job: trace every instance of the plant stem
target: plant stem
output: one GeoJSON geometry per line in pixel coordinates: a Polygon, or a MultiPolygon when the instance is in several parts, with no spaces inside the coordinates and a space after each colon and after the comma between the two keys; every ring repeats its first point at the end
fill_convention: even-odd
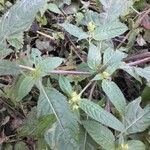
{"type": "Polygon", "coordinates": [[[86,89],[93,83],[92,79],[83,89],[79,94],[80,98],[81,96],[86,89]]]}
{"type": "Polygon", "coordinates": [[[124,61],[131,61],[139,59],[143,59],[149,57],[150,57],[150,52],[146,52],[144,53],[133,55],[124,59],[124,61]]]}
{"type": "Polygon", "coordinates": [[[137,24],[139,26],[144,18],[150,13],[150,8],[148,9],[142,13],[141,14],[139,17],[139,18],[135,24],[137,24]]]}
{"type": "MultiPolygon", "coordinates": [[[[85,71],[78,71],[70,70],[72,71],[64,70],[53,70],[48,72],[46,72],[50,74],[65,75],[85,75],[89,76],[87,75],[93,75],[89,72],[85,71]]],[[[129,58],[126,60],[132,59],[130,60],[137,58],[144,57],[144,59],[138,60],[133,62],[127,63],[129,66],[134,66],[144,64],[148,62],[150,62],[150,57],[145,58],[147,54],[148,57],[150,54],[150,52],[148,52],[142,55],[136,56],[131,57],[133,58],[129,58]]],[[[37,69],[28,66],[20,65],[19,66],[20,68],[25,69],[32,71],[34,71],[37,69]]]]}
{"type": "Polygon", "coordinates": [[[47,72],[51,74],[55,74],[68,75],[91,75],[91,73],[90,72],[80,71],[73,71],[59,70],[54,70],[47,72]]]}
{"type": "Polygon", "coordinates": [[[139,15],[140,15],[140,11],[139,13],[132,5],[131,8],[131,9],[137,13],[139,15]]]}
{"type": "Polygon", "coordinates": [[[51,40],[55,40],[55,38],[49,35],[39,31],[37,31],[37,33],[51,40]]]}
{"type": "Polygon", "coordinates": [[[84,61],[82,57],[81,57],[77,51],[78,51],[78,49],[72,41],[68,35],[66,35],[66,36],[73,48],[72,50],[74,51],[74,52],[83,63],[84,61]]]}
{"type": "Polygon", "coordinates": [[[91,90],[90,91],[89,100],[92,100],[92,96],[97,82],[95,81],[92,86],[91,90]]]}
{"type": "Polygon", "coordinates": [[[149,58],[145,58],[140,60],[138,60],[127,64],[130,66],[134,66],[144,64],[148,62],[150,62],[150,57],[147,57],[149,58]]]}
{"type": "Polygon", "coordinates": [[[22,65],[19,65],[20,68],[32,71],[35,71],[35,69],[31,67],[22,65]]]}

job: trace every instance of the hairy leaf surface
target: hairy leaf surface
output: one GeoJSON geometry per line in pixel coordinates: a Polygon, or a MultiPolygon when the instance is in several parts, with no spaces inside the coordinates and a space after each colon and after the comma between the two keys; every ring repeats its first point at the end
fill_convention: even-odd
{"type": "Polygon", "coordinates": [[[106,127],[95,121],[87,120],[89,121],[85,121],[83,124],[86,130],[94,140],[106,150],[114,149],[114,146],[115,138],[112,132],[106,127]]]}
{"type": "MultiPolygon", "coordinates": [[[[65,96],[60,93],[55,89],[51,88],[44,88],[44,90],[41,90],[39,99],[37,109],[38,107],[38,116],[41,116],[50,114],[54,113],[56,117],[58,122],[57,129],[62,132],[59,133],[65,135],[57,138],[61,138],[61,140],[65,140],[66,139],[62,139],[65,137],[68,141],[70,144],[73,140],[76,144],[78,140],[77,138],[78,136],[78,126],[77,119],[73,113],[71,111],[67,102],[67,100],[65,96]]],[[[58,132],[57,130],[56,132],[58,132]]]]}
{"type": "Polygon", "coordinates": [[[126,100],[123,94],[119,88],[113,81],[103,80],[102,83],[102,88],[105,93],[108,97],[109,99],[120,113],[123,115],[124,115],[125,111],[126,104],[126,100]]]}
{"type": "Polygon", "coordinates": [[[131,102],[130,102],[126,108],[125,119],[126,128],[128,133],[135,133],[144,131],[146,128],[150,126],[150,107],[149,103],[143,110],[140,106],[141,99],[140,98],[135,100],[131,102]]]}
{"type": "Polygon", "coordinates": [[[114,129],[122,132],[125,131],[124,125],[114,116],[110,113],[106,111],[98,105],[93,103],[93,102],[90,101],[85,99],[83,99],[79,102],[81,103],[79,104],[82,110],[83,109],[87,114],[87,115],[99,122],[114,129]]]}

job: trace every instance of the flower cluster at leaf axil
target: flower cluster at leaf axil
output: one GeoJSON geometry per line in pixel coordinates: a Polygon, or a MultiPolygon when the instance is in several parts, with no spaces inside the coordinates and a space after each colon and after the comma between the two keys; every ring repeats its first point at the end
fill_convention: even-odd
{"type": "Polygon", "coordinates": [[[69,100],[69,104],[70,104],[72,109],[75,110],[79,108],[78,103],[79,105],[80,96],[75,92],[74,91],[71,95],[69,100]]]}

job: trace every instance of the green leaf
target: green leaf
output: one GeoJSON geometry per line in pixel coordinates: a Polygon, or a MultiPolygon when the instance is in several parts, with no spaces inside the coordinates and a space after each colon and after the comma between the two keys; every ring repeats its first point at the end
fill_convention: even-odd
{"type": "Polygon", "coordinates": [[[71,95],[73,92],[72,87],[69,81],[66,77],[60,76],[59,79],[59,85],[62,91],[66,94],[68,95],[66,96],[71,96],[71,95]]]}
{"type": "Polygon", "coordinates": [[[23,150],[27,150],[28,148],[27,144],[23,143],[25,142],[20,141],[16,143],[14,147],[15,150],[21,150],[19,149],[23,150]]]}
{"type": "Polygon", "coordinates": [[[142,101],[144,101],[145,103],[145,101],[149,102],[150,94],[150,87],[148,86],[146,86],[143,91],[141,97],[142,97],[142,101]]]}
{"type": "Polygon", "coordinates": [[[50,128],[52,124],[56,121],[55,116],[53,114],[40,117],[39,119],[37,116],[37,111],[35,107],[33,107],[31,111],[27,114],[27,118],[23,121],[23,125],[18,129],[19,136],[23,137],[28,136],[39,137],[43,137],[44,132],[49,128],[50,128]]]}
{"type": "Polygon", "coordinates": [[[84,127],[91,137],[100,145],[106,150],[111,150],[109,149],[113,150],[115,148],[114,146],[115,138],[112,132],[106,127],[97,122],[89,120],[87,121],[86,121],[83,123],[84,127]]]}
{"type": "Polygon", "coordinates": [[[84,17],[82,21],[82,24],[87,26],[89,22],[93,22],[96,26],[98,26],[102,24],[102,19],[100,14],[94,11],[90,10],[88,10],[84,15],[84,17]]]}
{"type": "Polygon", "coordinates": [[[101,63],[101,54],[100,49],[91,43],[89,47],[89,49],[87,61],[89,67],[93,70],[97,70],[101,63]]]}
{"type": "Polygon", "coordinates": [[[35,65],[35,66],[42,61],[42,57],[41,56],[42,54],[40,50],[36,48],[32,48],[31,51],[31,56],[30,54],[31,59],[35,65]]]}
{"type": "Polygon", "coordinates": [[[62,13],[56,4],[50,3],[48,4],[47,5],[48,10],[49,10],[53,12],[58,14],[62,14],[62,13]]]}
{"type": "Polygon", "coordinates": [[[47,143],[50,147],[53,150],[79,150],[79,146],[76,140],[73,139],[77,137],[71,137],[70,134],[70,129],[67,129],[63,132],[59,125],[60,124],[55,123],[45,134],[45,139],[47,143]]]}
{"type": "Polygon", "coordinates": [[[150,66],[143,68],[141,68],[135,67],[135,71],[138,72],[136,73],[147,80],[147,82],[150,82],[150,66]]]}
{"type": "Polygon", "coordinates": [[[13,52],[13,50],[9,48],[8,47],[6,43],[5,42],[2,44],[0,44],[0,59],[3,59],[4,58],[8,55],[13,52]]]}
{"type": "Polygon", "coordinates": [[[49,147],[47,143],[44,138],[43,136],[42,138],[38,138],[38,141],[36,142],[37,144],[36,143],[37,147],[36,145],[37,150],[49,150],[49,147]]]}
{"type": "Polygon", "coordinates": [[[79,146],[79,150],[97,150],[99,146],[92,138],[90,135],[88,135],[87,131],[83,128],[85,127],[80,126],[80,131],[79,140],[80,138],[79,142],[80,140],[79,146]]]}
{"type": "Polygon", "coordinates": [[[103,80],[102,83],[102,88],[105,93],[108,97],[109,99],[120,113],[123,115],[124,115],[125,111],[126,104],[126,100],[123,94],[117,85],[112,81],[107,80],[103,80]]]}
{"type": "Polygon", "coordinates": [[[125,130],[124,125],[114,116],[110,113],[106,111],[98,105],[93,103],[93,102],[90,101],[85,99],[82,99],[79,104],[79,105],[83,111],[84,110],[87,114],[87,115],[99,122],[107,126],[119,131],[124,132],[125,130]]]}
{"type": "Polygon", "coordinates": [[[72,141],[76,143],[78,142],[78,128],[77,117],[72,113],[68,104],[67,101],[66,97],[60,93],[55,89],[51,88],[43,88],[41,87],[40,91],[40,96],[38,102],[38,116],[42,116],[47,114],[51,114],[54,113],[57,119],[58,124],[57,127],[59,131],[61,131],[62,132],[58,135],[62,134],[66,137],[64,140],[62,136],[61,136],[57,138],[61,138],[60,141],[68,140],[69,143],[73,142],[72,141]]]}
{"type": "Polygon", "coordinates": [[[104,12],[105,10],[104,17],[104,21],[107,22],[111,20],[113,20],[117,18],[119,18],[120,15],[127,15],[125,14],[129,13],[130,8],[133,4],[133,0],[99,0],[102,4],[104,7],[104,12]]]}
{"type": "Polygon", "coordinates": [[[90,36],[80,28],[76,26],[69,23],[64,23],[59,25],[64,28],[68,33],[78,38],[78,40],[85,39],[86,39],[90,36]]]}
{"type": "Polygon", "coordinates": [[[19,76],[13,84],[14,85],[9,86],[5,88],[5,92],[8,98],[10,98],[12,101],[13,102],[15,103],[21,101],[24,97],[28,95],[34,85],[37,81],[38,80],[33,77],[29,75],[22,75],[20,76],[19,76]]]}
{"type": "Polygon", "coordinates": [[[115,51],[111,48],[107,48],[104,52],[103,61],[103,65],[106,69],[105,71],[109,73],[110,75],[112,74],[123,65],[123,61],[122,63],[123,57],[124,59],[127,55],[125,53],[118,51],[120,50],[115,50],[115,51]]]}
{"type": "Polygon", "coordinates": [[[17,82],[15,86],[16,86],[15,90],[17,93],[17,98],[18,100],[22,100],[31,90],[34,85],[37,81],[36,79],[35,79],[31,76],[21,76],[17,82]]]}
{"type": "Polygon", "coordinates": [[[134,150],[132,149],[139,150],[145,150],[146,148],[143,142],[136,140],[131,140],[126,143],[128,146],[128,150],[134,150]]]}
{"type": "Polygon", "coordinates": [[[122,63],[122,64],[119,68],[125,71],[133,77],[138,81],[141,83],[142,83],[141,79],[135,70],[134,67],[132,67],[125,63],[122,63]]]}
{"type": "Polygon", "coordinates": [[[110,65],[121,62],[123,58],[125,58],[127,55],[125,53],[121,52],[118,50],[114,50],[110,48],[109,48],[105,50],[103,58],[103,63],[106,67],[106,65],[110,65]]]}
{"type": "Polygon", "coordinates": [[[19,66],[15,63],[10,61],[4,60],[0,60],[0,75],[16,75],[20,74],[20,70],[21,71],[19,66]]]}
{"type": "Polygon", "coordinates": [[[30,26],[34,20],[35,17],[37,12],[38,12],[40,8],[44,5],[45,1],[43,0],[24,0],[20,1],[17,1],[17,3],[11,7],[9,11],[2,17],[0,24],[0,34],[1,32],[0,39],[0,44],[9,37],[19,33],[22,32],[26,31],[30,26]]]}
{"type": "Polygon", "coordinates": [[[143,110],[140,106],[141,99],[140,98],[135,100],[131,102],[130,102],[126,108],[125,118],[125,122],[127,133],[132,133],[143,132],[149,125],[150,127],[150,107],[149,103],[143,110]]]}
{"type": "Polygon", "coordinates": [[[116,21],[110,22],[104,25],[99,25],[101,26],[97,27],[93,33],[93,38],[98,41],[106,40],[109,39],[113,38],[122,34],[129,29],[127,27],[126,25],[122,23],[117,20],[116,21]]]}
{"type": "Polygon", "coordinates": [[[41,71],[41,72],[43,75],[48,74],[49,71],[53,70],[59,66],[60,66],[60,65],[63,61],[63,59],[58,57],[53,57],[51,58],[46,58],[42,61],[37,64],[36,69],[41,71]]]}
{"type": "Polygon", "coordinates": [[[24,40],[23,33],[18,33],[20,34],[14,34],[13,36],[9,36],[7,39],[7,40],[9,43],[11,45],[17,49],[17,50],[22,48],[23,46],[24,40]]]}

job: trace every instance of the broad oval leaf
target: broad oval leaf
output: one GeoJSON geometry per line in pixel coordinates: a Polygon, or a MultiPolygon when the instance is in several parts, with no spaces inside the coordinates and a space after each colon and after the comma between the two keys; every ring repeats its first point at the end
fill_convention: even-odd
{"type": "Polygon", "coordinates": [[[60,136],[61,140],[65,140],[63,139],[64,135],[66,138],[65,138],[70,144],[72,141],[77,144],[74,145],[78,145],[78,125],[77,118],[71,111],[67,102],[67,100],[65,96],[60,93],[55,89],[51,88],[45,88],[40,87],[40,96],[39,98],[37,107],[38,111],[38,116],[41,116],[50,114],[54,113],[58,122],[57,129],[58,130],[62,132],[59,134],[63,134],[63,137],[60,136]]]}
{"type": "Polygon", "coordinates": [[[96,71],[100,65],[101,63],[101,53],[99,48],[92,44],[90,44],[89,49],[87,61],[88,65],[91,69],[96,71]]]}
{"type": "Polygon", "coordinates": [[[121,65],[122,67],[122,63],[123,57],[124,59],[127,55],[124,53],[118,50],[113,50],[112,48],[108,48],[104,51],[103,62],[103,66],[107,67],[106,68],[106,71],[110,74],[111,74],[115,71],[120,68],[121,65]]]}
{"type": "Polygon", "coordinates": [[[128,148],[128,150],[134,150],[132,149],[139,150],[145,150],[146,148],[146,147],[143,142],[136,140],[131,140],[126,143],[128,148]]]}
{"type": "MultiPolygon", "coordinates": [[[[14,149],[17,150],[21,149],[22,150],[27,150],[28,148],[27,144],[25,142],[21,141],[17,142],[14,146],[14,149]]],[[[9,147],[8,150],[10,150],[9,147]]],[[[7,148],[6,147],[6,149],[7,149],[7,148]]]]}
{"type": "Polygon", "coordinates": [[[26,75],[28,76],[21,75],[18,79],[14,84],[15,85],[13,85],[5,91],[7,94],[7,95],[12,101],[17,102],[21,101],[26,95],[28,95],[34,85],[37,81],[36,79],[31,76],[26,75]]]}
{"type": "Polygon", "coordinates": [[[125,122],[127,133],[135,133],[144,131],[144,130],[150,126],[150,104],[148,104],[143,110],[140,106],[141,99],[140,98],[135,100],[131,102],[130,102],[126,108],[125,118],[125,122]]]}
{"type": "Polygon", "coordinates": [[[38,137],[38,138],[43,136],[44,132],[52,126],[52,125],[56,120],[55,116],[53,114],[40,117],[39,119],[37,116],[37,111],[36,107],[33,107],[32,109],[27,115],[26,119],[23,120],[23,122],[22,126],[18,128],[18,132],[19,136],[24,137],[29,136],[38,137]]]}
{"type": "MultiPolygon", "coordinates": [[[[47,131],[46,131],[44,136],[46,141],[52,150],[79,150],[79,146],[75,140],[70,137],[70,133],[69,128],[67,129],[63,132],[58,123],[54,123],[56,124],[53,124],[52,128],[51,128],[47,131]]],[[[76,138],[75,136],[74,138],[76,138]]]]}
{"type": "Polygon", "coordinates": [[[142,83],[140,76],[138,75],[134,68],[134,67],[127,65],[129,64],[123,63],[122,64],[119,68],[125,71],[133,77],[138,81],[141,83],[142,83]]]}
{"type": "Polygon", "coordinates": [[[78,40],[85,39],[86,39],[90,36],[88,34],[78,27],[72,24],[68,23],[64,23],[59,25],[64,28],[68,33],[78,38],[78,40]]]}
{"type": "Polygon", "coordinates": [[[34,85],[34,84],[38,81],[31,76],[21,76],[17,82],[15,86],[16,86],[15,90],[17,95],[15,96],[17,96],[17,100],[19,101],[23,99],[31,90],[34,85]]]}
{"type": "Polygon", "coordinates": [[[122,34],[126,31],[128,30],[127,26],[124,24],[116,20],[117,21],[109,22],[105,25],[100,25],[102,26],[97,27],[93,33],[93,38],[98,41],[107,40],[113,38],[122,34]]]}
{"type": "Polygon", "coordinates": [[[125,130],[124,125],[114,116],[110,113],[106,111],[98,105],[86,99],[81,99],[83,100],[80,100],[79,106],[80,106],[82,110],[84,110],[87,114],[89,116],[99,122],[109,127],[119,131],[122,132],[126,131],[125,130]]]}
{"type": "Polygon", "coordinates": [[[15,35],[13,34],[18,34],[18,33],[26,31],[29,28],[33,21],[36,14],[43,5],[44,5],[45,1],[46,0],[20,0],[22,1],[17,1],[17,3],[11,7],[9,11],[2,17],[0,24],[0,34],[1,32],[0,39],[0,44],[6,39],[9,37],[15,35]]]}
{"type": "Polygon", "coordinates": [[[149,81],[150,83],[150,66],[143,68],[134,67],[136,68],[134,68],[137,74],[142,77],[146,79],[148,83],[149,81]]]}
{"type": "Polygon", "coordinates": [[[21,73],[20,67],[15,63],[7,60],[0,60],[0,75],[17,75],[21,73]]]}
{"type": "Polygon", "coordinates": [[[106,127],[95,121],[89,120],[84,122],[83,121],[83,125],[86,130],[93,139],[106,150],[111,150],[109,149],[113,150],[115,149],[114,142],[115,142],[115,138],[112,132],[106,127]]]}
{"type": "Polygon", "coordinates": [[[47,4],[47,9],[53,12],[58,14],[62,14],[62,13],[56,4],[52,3],[48,3],[50,4],[47,4]]]}
{"type": "Polygon", "coordinates": [[[104,17],[104,21],[105,23],[111,20],[113,20],[117,18],[119,18],[120,15],[125,15],[129,12],[130,8],[133,4],[133,0],[99,0],[102,4],[104,7],[104,12],[105,10],[104,17]]]}
{"type": "Polygon", "coordinates": [[[125,111],[126,104],[126,100],[123,94],[117,85],[112,81],[107,80],[103,80],[102,83],[102,88],[105,93],[108,97],[109,99],[120,113],[123,115],[124,115],[125,111]]]}
{"type": "Polygon", "coordinates": [[[66,94],[68,95],[66,96],[71,96],[71,95],[73,92],[72,87],[69,81],[66,77],[62,76],[60,76],[59,79],[59,85],[62,91],[66,94]]]}
{"type": "Polygon", "coordinates": [[[8,47],[6,43],[4,41],[3,44],[0,44],[0,59],[2,59],[6,57],[8,55],[13,52],[13,50],[9,48],[8,47]]]}
{"type": "Polygon", "coordinates": [[[39,70],[42,74],[43,76],[47,74],[48,74],[49,71],[53,70],[59,66],[60,66],[60,65],[63,61],[63,59],[58,57],[52,57],[50,58],[46,58],[38,63],[36,67],[36,70],[39,70]]]}

